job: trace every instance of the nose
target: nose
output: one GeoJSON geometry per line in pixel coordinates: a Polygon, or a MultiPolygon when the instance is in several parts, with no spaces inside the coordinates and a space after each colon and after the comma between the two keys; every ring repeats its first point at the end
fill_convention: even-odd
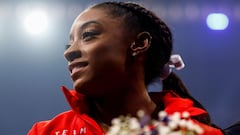
{"type": "Polygon", "coordinates": [[[64,56],[68,62],[72,62],[74,59],[79,58],[82,56],[81,52],[76,45],[67,45],[67,47],[68,47],[64,53],[64,56]]]}

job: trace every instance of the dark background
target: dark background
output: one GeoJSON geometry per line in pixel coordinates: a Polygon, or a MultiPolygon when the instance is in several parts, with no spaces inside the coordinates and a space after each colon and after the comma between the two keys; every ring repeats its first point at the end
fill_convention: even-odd
{"type": "MultiPolygon", "coordinates": [[[[60,86],[64,85],[71,89],[72,85],[69,75],[66,62],[63,56],[65,46],[68,42],[68,36],[69,30],[74,19],[84,8],[97,1],[77,0],[79,1],[63,0],[56,1],[46,0],[39,1],[29,0],[21,1],[1,0],[0,3],[0,134],[5,135],[24,135],[31,128],[32,124],[38,121],[49,119],[61,112],[69,109],[64,97],[60,90],[60,86]],[[20,14],[23,9],[30,11],[40,6],[44,7],[49,16],[49,26],[47,31],[39,35],[32,35],[26,32],[22,25],[23,18],[20,14]]],[[[174,52],[181,54],[186,65],[185,69],[180,71],[176,71],[189,88],[193,96],[201,102],[206,107],[215,123],[221,127],[224,128],[237,121],[240,120],[240,111],[239,100],[240,88],[239,81],[240,55],[239,51],[240,47],[240,1],[222,0],[215,0],[211,1],[205,0],[162,0],[143,0],[138,1],[154,11],[169,25],[172,30],[174,37],[174,52]],[[206,16],[212,12],[221,12],[226,14],[229,18],[229,25],[226,30],[218,31],[210,30],[206,24],[206,16]]]]}

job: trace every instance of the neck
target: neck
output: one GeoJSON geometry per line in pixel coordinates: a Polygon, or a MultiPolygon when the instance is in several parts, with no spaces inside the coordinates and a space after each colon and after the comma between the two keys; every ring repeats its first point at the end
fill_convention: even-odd
{"type": "Polygon", "coordinates": [[[151,115],[154,111],[156,107],[156,105],[151,99],[146,89],[146,87],[144,81],[144,74],[140,74],[140,73],[144,73],[144,68],[140,68],[138,67],[143,67],[139,61],[136,65],[138,66],[132,66],[132,70],[129,70],[125,79],[121,80],[118,84],[113,84],[107,86],[108,90],[107,91],[111,93],[109,93],[103,97],[94,100],[93,102],[95,107],[94,112],[93,112],[95,117],[98,121],[100,123],[104,123],[108,125],[111,125],[111,121],[112,119],[120,116],[121,115],[127,115],[136,116],[136,115],[139,110],[143,110],[147,115],[151,115]]]}
{"type": "Polygon", "coordinates": [[[117,90],[120,91],[125,91],[120,93],[115,94],[116,96],[110,95],[112,96],[107,96],[99,99],[95,99],[94,102],[94,106],[96,107],[94,110],[94,116],[97,120],[100,123],[104,123],[108,125],[110,125],[112,119],[120,116],[121,115],[126,115],[130,114],[132,116],[136,116],[136,114],[139,110],[143,110],[146,114],[152,115],[150,114],[155,110],[156,106],[149,96],[145,87],[136,88],[132,87],[127,89],[126,87],[124,90],[117,90]]]}

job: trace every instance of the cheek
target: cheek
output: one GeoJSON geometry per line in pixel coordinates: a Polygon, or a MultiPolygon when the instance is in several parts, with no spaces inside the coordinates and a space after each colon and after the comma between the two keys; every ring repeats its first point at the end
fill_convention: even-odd
{"type": "Polygon", "coordinates": [[[96,47],[91,49],[90,53],[89,51],[90,58],[90,62],[95,65],[93,65],[96,69],[94,70],[104,70],[110,72],[113,70],[123,70],[124,67],[125,69],[125,62],[127,54],[127,52],[125,48],[119,45],[122,45],[120,44],[100,44],[96,47]],[[99,68],[101,69],[97,69],[99,68]]]}

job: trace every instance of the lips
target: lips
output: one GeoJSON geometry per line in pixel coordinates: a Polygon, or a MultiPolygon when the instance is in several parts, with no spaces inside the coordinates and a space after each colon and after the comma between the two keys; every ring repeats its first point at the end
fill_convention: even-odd
{"type": "Polygon", "coordinates": [[[86,67],[88,64],[88,62],[73,62],[75,63],[70,63],[69,66],[69,70],[71,74],[72,78],[74,75],[75,74],[83,70],[85,66],[86,67]]]}

